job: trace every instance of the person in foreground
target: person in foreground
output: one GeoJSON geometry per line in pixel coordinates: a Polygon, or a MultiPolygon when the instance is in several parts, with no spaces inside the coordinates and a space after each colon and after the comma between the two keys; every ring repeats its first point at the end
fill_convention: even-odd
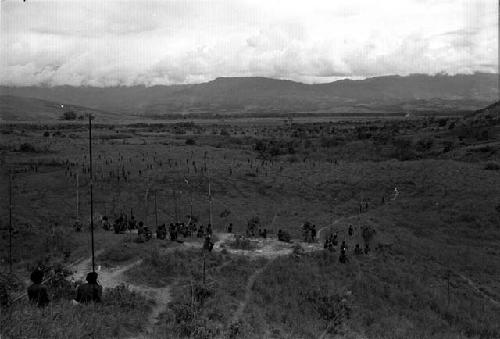
{"type": "Polygon", "coordinates": [[[98,275],[96,272],[89,272],[86,277],[87,283],[80,285],[77,289],[77,295],[75,299],[78,303],[101,302],[102,298],[102,286],[99,285],[97,281],[98,275]]]}
{"type": "Polygon", "coordinates": [[[30,278],[33,283],[32,285],[28,287],[27,291],[28,297],[31,302],[39,307],[44,307],[48,305],[49,301],[48,292],[47,287],[42,284],[44,273],[40,270],[36,269],[36,270],[32,272],[30,278]]]}

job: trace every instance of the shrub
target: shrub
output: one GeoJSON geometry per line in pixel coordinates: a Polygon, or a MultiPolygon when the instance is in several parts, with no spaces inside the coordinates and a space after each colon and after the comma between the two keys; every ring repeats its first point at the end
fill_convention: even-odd
{"type": "Polygon", "coordinates": [[[68,112],[64,112],[61,117],[61,120],[76,120],[77,118],[77,114],[73,111],[66,111],[68,112]]]}
{"type": "Polygon", "coordinates": [[[398,138],[394,140],[393,144],[395,149],[394,150],[393,156],[402,161],[409,160],[411,160],[415,158],[415,154],[411,140],[403,138],[398,138]]]}
{"type": "Polygon", "coordinates": [[[186,139],[185,144],[188,145],[195,145],[196,143],[195,139],[191,138],[187,138],[189,139],[186,139]]]}
{"type": "Polygon", "coordinates": [[[278,240],[281,241],[285,242],[289,242],[291,241],[291,237],[289,233],[285,231],[280,231],[282,232],[278,232],[278,240]]]}
{"type": "Polygon", "coordinates": [[[342,143],[342,139],[341,139],[338,137],[325,137],[325,136],[320,138],[320,143],[321,147],[325,148],[329,148],[338,146],[342,143]]]}
{"type": "Polygon", "coordinates": [[[417,151],[421,152],[425,152],[430,150],[432,147],[434,143],[434,140],[431,138],[424,138],[417,141],[416,146],[417,151]]]}
{"type": "Polygon", "coordinates": [[[18,151],[20,152],[24,152],[33,153],[37,152],[36,147],[29,143],[24,143],[20,145],[18,151]]]}
{"type": "Polygon", "coordinates": [[[485,165],[484,169],[487,170],[500,170],[500,164],[496,162],[489,162],[485,165]]]}

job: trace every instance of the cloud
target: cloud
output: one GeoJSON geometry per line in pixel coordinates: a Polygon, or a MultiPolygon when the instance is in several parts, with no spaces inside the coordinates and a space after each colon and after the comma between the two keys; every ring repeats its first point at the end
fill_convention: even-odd
{"type": "Polygon", "coordinates": [[[481,71],[496,72],[498,66],[497,5],[495,0],[387,0],[380,2],[369,0],[331,1],[265,0],[188,0],[151,1],[135,0],[95,1],[58,0],[49,2],[33,0],[26,2],[7,0],[1,4],[0,83],[10,85],[75,85],[110,86],[143,84],[147,85],[203,82],[222,76],[264,76],[308,82],[326,82],[342,77],[358,78],[387,74],[436,73],[442,71],[453,73],[481,71]]]}

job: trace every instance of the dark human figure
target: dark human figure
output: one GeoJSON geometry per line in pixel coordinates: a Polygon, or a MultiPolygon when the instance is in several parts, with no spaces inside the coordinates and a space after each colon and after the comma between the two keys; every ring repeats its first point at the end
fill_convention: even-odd
{"type": "Polygon", "coordinates": [[[107,216],[103,216],[102,219],[102,224],[103,228],[105,231],[109,231],[110,229],[110,225],[108,219],[108,217],[107,216]]]}
{"type": "Polygon", "coordinates": [[[352,225],[349,225],[348,233],[350,237],[351,236],[353,235],[353,229],[352,225]]]}
{"type": "Polygon", "coordinates": [[[131,215],[130,219],[129,220],[129,230],[132,230],[136,228],[136,221],[134,215],[131,215]]]}
{"type": "Polygon", "coordinates": [[[311,241],[314,242],[316,238],[317,230],[316,232],[316,227],[313,223],[313,225],[311,229],[311,241]]]}
{"type": "Polygon", "coordinates": [[[165,224],[163,224],[159,226],[156,231],[157,239],[164,240],[166,237],[166,228],[165,224]]]}
{"type": "Polygon", "coordinates": [[[367,254],[370,252],[370,248],[368,243],[365,244],[364,253],[367,254]]]}
{"type": "Polygon", "coordinates": [[[332,240],[332,244],[333,246],[337,246],[338,244],[338,237],[336,232],[333,236],[332,240]]]}
{"type": "Polygon", "coordinates": [[[211,240],[211,239],[210,235],[207,234],[205,238],[204,245],[203,244],[203,249],[208,251],[211,252],[213,248],[214,244],[211,240]]]}
{"type": "Polygon", "coordinates": [[[144,230],[144,224],[141,220],[138,225],[138,235],[141,236],[143,234],[144,230]]]}
{"type": "Polygon", "coordinates": [[[347,261],[346,251],[342,248],[341,249],[341,250],[339,258],[339,262],[342,263],[346,263],[347,261]]]}
{"type": "Polygon", "coordinates": [[[101,302],[102,298],[102,287],[97,282],[98,274],[95,272],[89,272],[86,277],[87,283],[80,285],[77,289],[77,295],[75,299],[77,302],[82,303],[97,302],[101,302]]]}
{"type": "Polygon", "coordinates": [[[208,235],[212,235],[213,231],[212,230],[212,225],[209,223],[207,226],[206,232],[208,235]]]}
{"type": "Polygon", "coordinates": [[[354,251],[355,255],[361,255],[363,253],[361,248],[360,248],[359,244],[357,244],[355,245],[355,249],[354,251]]]}
{"type": "Polygon", "coordinates": [[[73,226],[76,232],[81,232],[82,230],[82,225],[79,221],[75,221],[74,225],[73,226]]]}
{"type": "Polygon", "coordinates": [[[200,224],[198,229],[197,236],[198,238],[202,238],[204,235],[204,228],[203,224],[200,224]]]}
{"type": "Polygon", "coordinates": [[[234,224],[230,223],[227,229],[228,234],[229,233],[232,233],[233,231],[233,225],[234,224]]]}
{"type": "Polygon", "coordinates": [[[340,247],[341,251],[347,252],[347,246],[345,242],[346,241],[342,241],[342,243],[340,247]]]}
{"type": "Polygon", "coordinates": [[[342,263],[346,263],[347,261],[347,247],[344,240],[342,243],[340,247],[340,251],[339,262],[342,263]]]}
{"type": "Polygon", "coordinates": [[[122,231],[122,225],[123,219],[121,215],[119,218],[115,219],[115,221],[113,225],[113,229],[115,234],[120,234],[122,231]]]}
{"type": "Polygon", "coordinates": [[[30,278],[33,283],[32,285],[28,287],[27,291],[28,297],[31,302],[39,307],[45,307],[49,302],[48,292],[46,286],[42,285],[44,275],[43,271],[37,269],[32,272],[30,278]]]}
{"type": "Polygon", "coordinates": [[[143,233],[145,241],[147,241],[151,240],[152,236],[152,231],[148,226],[144,226],[143,229],[143,233]]]}
{"type": "Polygon", "coordinates": [[[265,227],[262,231],[262,238],[265,238],[263,239],[267,238],[267,230],[265,227]]]}

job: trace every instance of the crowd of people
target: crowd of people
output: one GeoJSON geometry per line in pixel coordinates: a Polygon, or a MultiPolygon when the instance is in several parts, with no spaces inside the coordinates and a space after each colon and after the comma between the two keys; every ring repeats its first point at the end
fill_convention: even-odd
{"type": "MultiPolygon", "coordinates": [[[[362,249],[359,242],[355,244],[354,249],[354,255],[358,255],[367,254],[370,252],[370,240],[374,232],[371,228],[365,227],[360,231],[365,243],[364,249],[362,249]]],[[[325,240],[323,245],[324,249],[334,252],[339,243],[338,238],[338,233],[336,232],[330,234],[325,240]]],[[[344,239],[340,246],[339,262],[344,263],[348,261],[347,255],[347,251],[348,247],[344,239]]],[[[354,237],[354,230],[351,224],[347,229],[347,233],[350,238],[354,237]]]]}

